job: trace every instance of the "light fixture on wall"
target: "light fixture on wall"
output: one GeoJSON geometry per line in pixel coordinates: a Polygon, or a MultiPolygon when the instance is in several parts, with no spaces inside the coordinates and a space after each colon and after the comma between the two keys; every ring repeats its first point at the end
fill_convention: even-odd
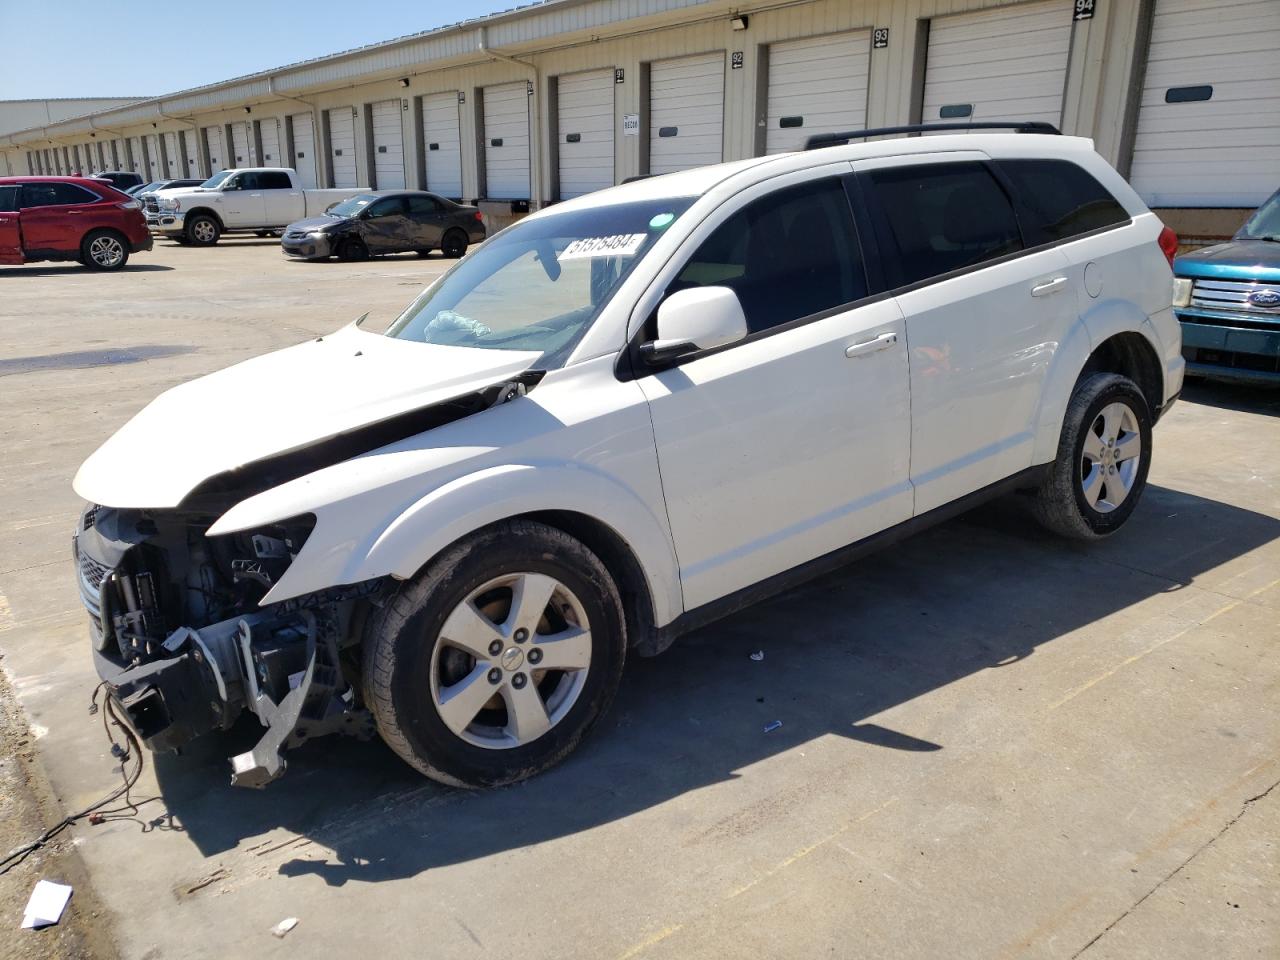
{"type": "Polygon", "coordinates": [[[731,18],[731,28],[735,31],[742,31],[747,29],[749,21],[748,15],[740,14],[731,18]]]}
{"type": "Polygon", "coordinates": [[[401,88],[406,88],[410,86],[410,79],[407,77],[399,79],[399,84],[401,88]]]}
{"type": "Polygon", "coordinates": [[[250,106],[246,106],[242,108],[246,114],[252,113],[251,112],[251,108],[250,106]]]}

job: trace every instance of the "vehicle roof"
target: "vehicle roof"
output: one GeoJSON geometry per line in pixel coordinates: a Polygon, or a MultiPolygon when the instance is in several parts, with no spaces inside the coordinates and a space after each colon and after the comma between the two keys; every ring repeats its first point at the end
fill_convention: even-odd
{"type": "Polygon", "coordinates": [[[54,175],[17,175],[0,177],[0,184],[15,184],[45,182],[66,182],[111,187],[111,184],[101,179],[90,176],[54,175]]]}
{"type": "Polygon", "coordinates": [[[548,212],[562,212],[588,208],[608,203],[621,203],[679,196],[701,196],[725,181],[740,177],[746,181],[755,181],[785,173],[842,162],[948,152],[977,151],[1011,155],[1065,157],[1094,152],[1092,139],[1058,135],[1020,133],[961,133],[883,139],[727,162],[637,180],[591,193],[548,208],[548,212]]]}

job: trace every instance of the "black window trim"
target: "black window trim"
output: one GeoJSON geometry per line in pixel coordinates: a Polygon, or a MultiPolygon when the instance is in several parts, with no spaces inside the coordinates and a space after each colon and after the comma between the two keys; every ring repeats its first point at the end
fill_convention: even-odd
{"type": "MultiPolygon", "coordinates": [[[[862,259],[867,296],[841,304],[758,331],[732,343],[705,350],[697,350],[660,362],[650,362],[641,357],[639,347],[646,341],[645,329],[661,304],[661,300],[619,354],[614,373],[622,381],[636,380],[799,328],[845,312],[887,299],[892,292],[882,289],[883,279],[878,249],[864,228],[868,225],[852,195],[860,190],[852,172],[831,174],[775,188],[779,191],[828,179],[838,179],[842,181],[856,243],[862,259]],[[874,250],[874,274],[869,262],[868,249],[874,250]]],[[[739,206],[715,225],[717,229],[752,203],[770,195],[764,194],[739,206]]],[[[698,250],[696,246],[685,258],[684,262],[698,250]]]]}

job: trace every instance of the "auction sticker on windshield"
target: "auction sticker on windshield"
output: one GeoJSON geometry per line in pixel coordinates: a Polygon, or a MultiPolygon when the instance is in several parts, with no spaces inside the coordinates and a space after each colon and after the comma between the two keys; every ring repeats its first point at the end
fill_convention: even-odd
{"type": "Polygon", "coordinates": [[[587,258],[617,256],[631,256],[636,253],[647,237],[645,233],[635,233],[585,238],[573,241],[560,252],[557,259],[562,261],[587,258]]]}

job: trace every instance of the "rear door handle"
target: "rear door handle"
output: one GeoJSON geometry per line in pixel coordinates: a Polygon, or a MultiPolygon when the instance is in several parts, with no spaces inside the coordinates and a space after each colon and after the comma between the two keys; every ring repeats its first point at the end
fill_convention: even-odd
{"type": "Polygon", "coordinates": [[[1064,276],[1060,276],[1040,283],[1032,287],[1031,292],[1031,297],[1041,297],[1051,295],[1065,289],[1068,283],[1068,278],[1064,276]]]}
{"type": "Polygon", "coordinates": [[[846,358],[859,358],[888,348],[896,344],[898,338],[896,333],[883,333],[873,339],[854,344],[846,348],[845,353],[846,358]]]}

